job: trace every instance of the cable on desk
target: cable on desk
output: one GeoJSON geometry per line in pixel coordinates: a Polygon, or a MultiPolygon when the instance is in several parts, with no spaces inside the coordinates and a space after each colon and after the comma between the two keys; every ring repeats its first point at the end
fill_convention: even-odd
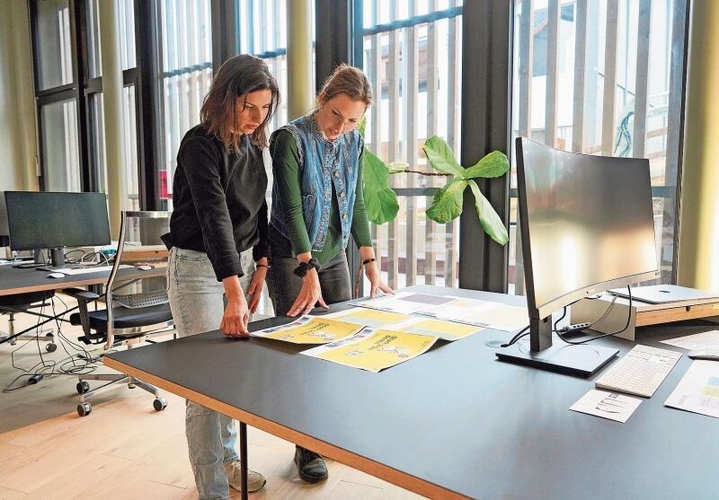
{"type": "MultiPolygon", "coordinates": [[[[627,285],[628,297],[627,320],[623,328],[615,331],[594,336],[590,338],[579,341],[574,341],[564,338],[563,333],[557,332],[558,335],[561,340],[568,344],[577,345],[585,344],[594,340],[610,336],[615,335],[627,330],[631,323],[631,310],[633,298],[631,292],[631,287],[627,285]]],[[[600,318],[592,322],[588,328],[592,326],[605,318],[614,306],[617,298],[616,294],[607,308],[600,318]]]]}

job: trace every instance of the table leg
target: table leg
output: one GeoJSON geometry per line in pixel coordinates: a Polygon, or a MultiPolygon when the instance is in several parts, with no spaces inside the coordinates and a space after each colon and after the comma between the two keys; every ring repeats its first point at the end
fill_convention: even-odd
{"type": "Polygon", "coordinates": [[[241,466],[241,477],[242,475],[241,483],[242,487],[241,498],[244,500],[248,500],[248,463],[247,440],[247,428],[245,423],[239,421],[240,454],[241,466]]]}

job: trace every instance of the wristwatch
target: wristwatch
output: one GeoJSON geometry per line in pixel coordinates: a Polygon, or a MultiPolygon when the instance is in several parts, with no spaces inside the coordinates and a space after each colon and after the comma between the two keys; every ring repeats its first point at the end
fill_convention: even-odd
{"type": "Polygon", "coordinates": [[[304,278],[310,269],[315,268],[319,273],[320,265],[316,258],[312,258],[308,261],[299,263],[298,267],[294,269],[293,273],[300,278],[304,278]]]}

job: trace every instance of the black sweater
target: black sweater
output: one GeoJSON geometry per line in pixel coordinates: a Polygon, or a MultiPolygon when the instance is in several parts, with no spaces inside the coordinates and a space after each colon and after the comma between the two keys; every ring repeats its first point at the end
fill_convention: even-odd
{"type": "Polygon", "coordinates": [[[207,253],[218,280],[234,275],[243,276],[239,253],[252,247],[255,261],[268,256],[268,237],[267,207],[265,196],[268,181],[262,160],[262,151],[250,142],[247,136],[241,138],[241,150],[239,154],[225,148],[221,140],[206,130],[201,124],[187,131],[182,141],[178,152],[176,169],[173,182],[173,211],[170,223],[170,244],[179,248],[194,250],[207,253]]]}

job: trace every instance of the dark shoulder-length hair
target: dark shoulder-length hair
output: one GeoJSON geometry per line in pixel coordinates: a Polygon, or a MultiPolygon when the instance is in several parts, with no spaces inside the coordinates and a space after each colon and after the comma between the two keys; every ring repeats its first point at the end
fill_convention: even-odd
{"type": "Polygon", "coordinates": [[[204,100],[201,110],[201,121],[209,131],[219,137],[227,148],[239,151],[240,147],[240,139],[242,134],[239,129],[238,115],[244,108],[246,98],[249,93],[262,90],[270,90],[272,95],[270,108],[265,119],[250,137],[251,142],[260,147],[267,146],[267,126],[278,106],[280,97],[277,82],[270,72],[268,66],[259,58],[249,55],[238,55],[227,60],[220,68],[214,78],[209,91],[204,100]]]}

